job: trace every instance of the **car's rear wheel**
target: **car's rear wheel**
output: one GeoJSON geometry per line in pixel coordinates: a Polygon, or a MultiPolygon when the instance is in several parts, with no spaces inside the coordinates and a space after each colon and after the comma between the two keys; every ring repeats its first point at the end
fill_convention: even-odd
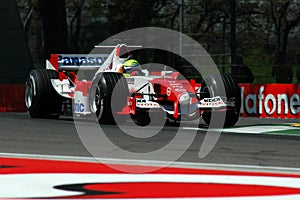
{"type": "Polygon", "coordinates": [[[125,119],[124,116],[118,116],[117,113],[121,111],[127,103],[127,99],[129,92],[127,82],[125,78],[122,74],[118,73],[110,72],[104,73],[99,73],[93,82],[90,94],[90,107],[92,112],[96,114],[97,120],[100,124],[114,124],[118,121],[118,122],[125,119]],[[117,95],[117,97],[113,98],[113,95],[117,95]],[[118,117],[118,120],[116,120],[115,117],[118,117]]]}
{"type": "MultiPolygon", "coordinates": [[[[234,104],[234,106],[227,106],[226,109],[226,114],[224,124],[223,126],[226,127],[234,126],[237,122],[239,118],[241,102],[240,89],[237,82],[236,81],[230,74],[223,74],[221,75],[211,75],[207,76],[201,86],[201,99],[206,98],[208,98],[218,96],[223,96],[222,93],[226,96],[226,100],[231,100],[234,104]],[[221,91],[224,89],[226,91],[221,91]],[[224,85],[224,87],[220,86],[224,85]]],[[[205,110],[202,114],[202,118],[206,124],[210,125],[211,121],[211,118],[213,110],[211,109],[207,109],[209,110],[205,110]]],[[[218,110],[215,112],[224,112],[222,111],[218,111],[218,110]]]]}
{"type": "Polygon", "coordinates": [[[58,79],[58,74],[55,70],[35,69],[30,72],[26,80],[25,87],[25,104],[27,109],[29,113],[32,118],[58,118],[61,113],[61,109],[63,98],[56,92],[51,83],[51,79],[58,79]]]}

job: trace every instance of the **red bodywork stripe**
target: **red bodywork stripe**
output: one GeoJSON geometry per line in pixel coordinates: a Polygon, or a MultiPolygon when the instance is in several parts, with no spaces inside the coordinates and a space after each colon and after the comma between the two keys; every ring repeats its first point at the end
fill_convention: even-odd
{"type": "Polygon", "coordinates": [[[91,88],[92,82],[93,81],[77,81],[76,84],[76,91],[79,91],[83,93],[83,96],[88,96],[90,88],[91,88]]]}
{"type": "Polygon", "coordinates": [[[49,62],[51,63],[54,68],[58,71],[58,54],[51,54],[49,62]]]}

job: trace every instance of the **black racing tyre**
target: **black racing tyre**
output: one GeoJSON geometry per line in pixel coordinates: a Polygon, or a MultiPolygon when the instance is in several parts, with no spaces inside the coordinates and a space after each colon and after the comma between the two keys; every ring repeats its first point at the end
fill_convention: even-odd
{"type": "MultiPolygon", "coordinates": [[[[91,90],[90,95],[90,107],[92,112],[96,114],[97,120],[100,124],[115,124],[117,120],[113,119],[118,115],[115,113],[122,111],[122,109],[127,103],[127,98],[129,95],[129,91],[126,79],[123,75],[119,73],[109,72],[99,73],[93,81],[91,90]],[[118,95],[117,98],[113,98],[113,94],[118,95]]],[[[120,116],[119,120],[124,118],[120,116]]]]}
{"type": "Polygon", "coordinates": [[[137,110],[135,116],[132,115],[131,117],[133,120],[133,122],[139,126],[146,126],[150,124],[151,120],[150,115],[149,117],[149,112],[140,110],[137,110]]]}
{"type": "Polygon", "coordinates": [[[29,113],[32,118],[57,118],[61,115],[62,111],[61,109],[62,105],[63,98],[56,92],[51,83],[51,79],[58,79],[58,74],[55,70],[35,69],[29,72],[29,74],[26,80],[25,87],[25,104],[27,109],[29,113]]]}
{"type": "Polygon", "coordinates": [[[163,125],[163,127],[166,123],[166,115],[162,110],[153,112],[149,111],[149,109],[140,109],[136,111],[136,115],[131,115],[133,122],[139,126],[158,125],[163,125]]]}
{"type": "MultiPolygon", "coordinates": [[[[209,98],[217,96],[225,96],[225,94],[222,95],[219,93],[226,89],[219,87],[224,86],[222,83],[222,78],[220,74],[217,75],[208,75],[203,81],[201,85],[200,94],[200,99],[207,98],[209,98]]],[[[211,120],[211,116],[212,110],[210,109],[206,109],[202,114],[202,118],[207,125],[210,125],[211,120]]]]}
{"type": "MultiPolygon", "coordinates": [[[[239,118],[241,102],[240,89],[234,77],[229,74],[221,74],[221,76],[219,75],[210,75],[206,77],[204,82],[202,83],[200,92],[201,94],[201,99],[206,98],[217,96],[225,96],[226,94],[226,99],[228,100],[232,100],[234,103],[234,107],[230,106],[229,105],[226,109],[226,114],[224,124],[223,126],[226,127],[234,126],[237,122],[239,118]]],[[[210,125],[212,109],[207,109],[209,110],[205,110],[202,114],[202,117],[205,123],[209,125],[210,125]]]]}
{"type": "Polygon", "coordinates": [[[229,107],[226,112],[226,117],[224,125],[226,127],[234,126],[238,121],[240,115],[241,99],[240,89],[238,84],[234,77],[232,75],[228,74],[223,74],[222,76],[224,83],[227,98],[233,100],[235,106],[233,107],[229,107]]]}

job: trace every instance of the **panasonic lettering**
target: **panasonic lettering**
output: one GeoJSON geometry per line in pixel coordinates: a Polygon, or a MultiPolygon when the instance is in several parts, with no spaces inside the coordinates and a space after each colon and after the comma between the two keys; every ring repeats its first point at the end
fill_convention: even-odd
{"type": "Polygon", "coordinates": [[[84,112],[85,108],[84,104],[78,101],[79,102],[75,103],[74,108],[75,112],[82,112],[80,113],[84,112]]]}
{"type": "Polygon", "coordinates": [[[59,55],[58,58],[58,62],[59,66],[93,66],[102,65],[107,58],[107,55],[99,55],[93,54],[95,55],[59,55]]]}

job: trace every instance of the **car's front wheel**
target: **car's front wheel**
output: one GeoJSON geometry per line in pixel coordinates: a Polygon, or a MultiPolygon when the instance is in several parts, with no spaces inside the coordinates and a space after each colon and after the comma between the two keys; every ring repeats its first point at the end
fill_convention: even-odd
{"type": "MultiPolygon", "coordinates": [[[[118,73],[110,72],[103,73],[99,73],[93,81],[91,90],[90,95],[90,107],[92,112],[96,114],[97,120],[100,124],[115,124],[116,122],[117,112],[121,112],[125,105],[126,106],[129,93],[127,82],[125,78],[122,74],[118,73]],[[118,95],[114,98],[113,95],[118,95]]],[[[121,119],[122,117],[118,118],[121,119]]]]}
{"type": "MultiPolygon", "coordinates": [[[[226,113],[224,124],[223,126],[226,127],[234,126],[237,122],[239,118],[240,114],[241,99],[240,90],[238,84],[232,75],[228,74],[223,74],[219,75],[210,75],[206,77],[204,82],[201,84],[201,88],[200,92],[201,94],[201,98],[208,98],[217,96],[221,96],[225,95],[226,99],[227,100],[232,102],[234,106],[227,106],[225,115],[226,113]]],[[[209,110],[205,110],[202,114],[202,118],[207,125],[210,125],[211,121],[212,112],[214,112],[212,109],[207,109],[209,110]]],[[[222,111],[218,111],[218,109],[216,112],[224,112],[222,111]]]]}

